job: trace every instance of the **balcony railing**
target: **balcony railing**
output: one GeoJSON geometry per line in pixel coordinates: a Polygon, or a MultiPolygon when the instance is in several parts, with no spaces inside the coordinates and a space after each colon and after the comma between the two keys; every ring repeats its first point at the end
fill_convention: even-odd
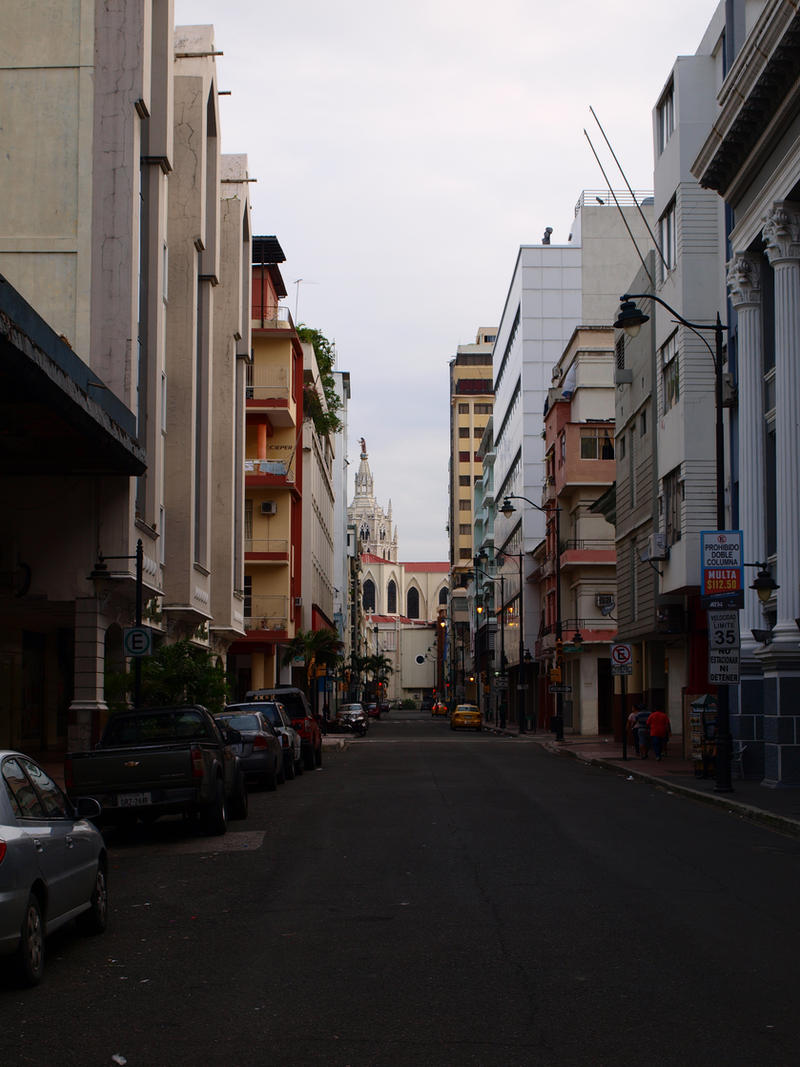
{"type": "Polygon", "coordinates": [[[615,207],[617,202],[620,206],[633,206],[637,204],[643,204],[648,198],[652,198],[654,192],[647,190],[631,191],[625,190],[614,190],[614,194],[607,188],[596,190],[583,190],[575,206],[575,216],[583,206],[596,206],[601,205],[615,207]]]}
{"type": "Polygon", "coordinates": [[[251,459],[245,459],[245,474],[266,474],[285,478],[286,482],[293,483],[295,479],[293,470],[288,469],[287,462],[283,460],[251,459]]]}
{"type": "Polygon", "coordinates": [[[289,308],[285,306],[267,303],[263,305],[255,303],[252,310],[253,321],[263,328],[277,327],[289,329],[294,328],[289,308]]]}
{"type": "Polygon", "coordinates": [[[562,550],[565,552],[573,550],[582,551],[615,551],[615,541],[612,539],[578,539],[574,540],[568,540],[564,542],[562,550]]]}
{"type": "Polygon", "coordinates": [[[245,599],[244,608],[244,626],[246,631],[285,631],[288,626],[288,597],[277,595],[255,595],[245,599]]]}
{"type": "Polygon", "coordinates": [[[271,555],[280,555],[284,557],[288,557],[289,547],[288,539],[263,539],[245,538],[245,553],[267,553],[271,555]]]}
{"type": "Polygon", "coordinates": [[[290,394],[288,369],[284,367],[262,367],[252,364],[247,366],[246,379],[246,399],[276,399],[287,400],[290,394]]]}

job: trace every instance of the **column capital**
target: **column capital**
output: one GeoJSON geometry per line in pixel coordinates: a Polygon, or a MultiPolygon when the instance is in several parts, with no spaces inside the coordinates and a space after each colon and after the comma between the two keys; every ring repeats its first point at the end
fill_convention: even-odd
{"type": "Polygon", "coordinates": [[[744,252],[736,252],[728,263],[726,280],[733,307],[737,310],[745,306],[761,304],[761,269],[760,256],[754,253],[744,252]]]}
{"type": "Polygon", "coordinates": [[[766,246],[765,252],[772,265],[785,261],[800,260],[800,205],[787,201],[781,201],[773,204],[765,219],[762,231],[766,246]]]}

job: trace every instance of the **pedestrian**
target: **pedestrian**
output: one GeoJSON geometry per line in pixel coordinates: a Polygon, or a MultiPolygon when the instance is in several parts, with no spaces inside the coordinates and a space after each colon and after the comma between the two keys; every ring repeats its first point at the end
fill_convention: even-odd
{"type": "Polygon", "coordinates": [[[648,715],[647,724],[651,738],[656,760],[660,761],[670,735],[670,724],[668,715],[664,711],[656,709],[648,715]]]}
{"type": "Polygon", "coordinates": [[[635,707],[630,713],[627,719],[627,729],[633,744],[635,753],[638,757],[639,753],[639,739],[637,727],[637,708],[635,707]]]}
{"type": "Polygon", "coordinates": [[[636,713],[636,730],[638,741],[638,751],[640,758],[647,759],[650,745],[650,732],[648,724],[649,715],[649,711],[646,705],[642,703],[635,705],[636,713]]]}

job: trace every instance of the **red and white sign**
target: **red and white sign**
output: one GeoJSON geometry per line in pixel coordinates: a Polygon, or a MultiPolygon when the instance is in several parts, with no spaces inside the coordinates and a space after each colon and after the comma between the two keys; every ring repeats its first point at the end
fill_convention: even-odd
{"type": "Polygon", "coordinates": [[[625,675],[632,674],[632,646],[627,644],[618,643],[611,646],[611,671],[612,675],[625,675]]]}

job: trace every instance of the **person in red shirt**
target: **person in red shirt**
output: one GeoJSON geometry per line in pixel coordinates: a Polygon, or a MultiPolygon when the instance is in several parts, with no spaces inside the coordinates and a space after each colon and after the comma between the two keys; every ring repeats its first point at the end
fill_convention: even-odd
{"type": "Polygon", "coordinates": [[[660,761],[670,735],[670,725],[669,718],[666,713],[660,710],[655,710],[648,715],[647,724],[649,728],[651,741],[656,760],[660,761]]]}

